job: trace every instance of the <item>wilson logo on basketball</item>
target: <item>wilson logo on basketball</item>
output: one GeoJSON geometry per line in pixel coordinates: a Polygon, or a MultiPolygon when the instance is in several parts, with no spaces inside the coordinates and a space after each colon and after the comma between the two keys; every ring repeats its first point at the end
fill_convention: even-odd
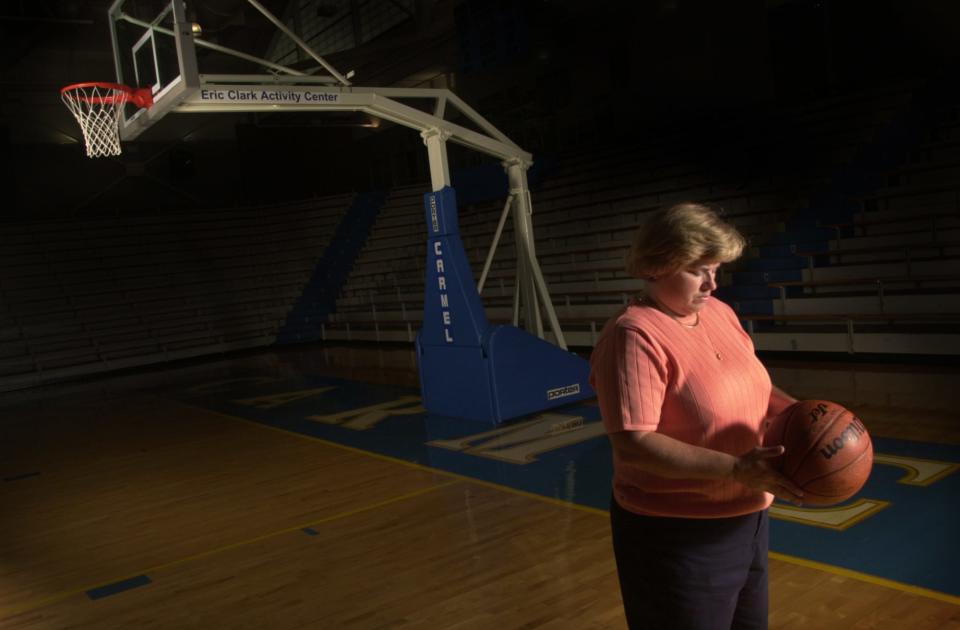
{"type": "Polygon", "coordinates": [[[832,505],[848,499],[861,489],[869,476],[873,461],[873,447],[867,428],[851,411],[833,402],[821,400],[806,400],[795,403],[773,418],[764,437],[764,446],[783,445],[784,453],[770,464],[803,490],[803,505],[832,505]]]}
{"type": "Polygon", "coordinates": [[[852,422],[847,425],[839,435],[830,442],[826,443],[819,451],[825,459],[829,459],[842,450],[847,443],[856,443],[866,432],[866,428],[858,418],[854,418],[852,422]]]}

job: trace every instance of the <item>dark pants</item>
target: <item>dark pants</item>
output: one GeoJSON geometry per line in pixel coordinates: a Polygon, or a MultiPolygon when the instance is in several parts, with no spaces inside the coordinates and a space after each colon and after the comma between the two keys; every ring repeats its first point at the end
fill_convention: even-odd
{"type": "Polygon", "coordinates": [[[614,550],[628,625],[633,630],[755,630],[767,628],[768,606],[768,581],[767,564],[769,525],[767,510],[733,518],[705,519],[668,518],[643,516],[626,511],[611,499],[611,522],[614,550]]]}

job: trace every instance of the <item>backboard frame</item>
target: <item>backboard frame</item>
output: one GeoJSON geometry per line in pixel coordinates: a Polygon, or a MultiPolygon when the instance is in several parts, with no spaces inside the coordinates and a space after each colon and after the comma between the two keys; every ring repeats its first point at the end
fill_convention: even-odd
{"type": "Polygon", "coordinates": [[[135,55],[150,41],[158,83],[150,87],[154,94],[154,105],[121,115],[118,132],[122,141],[133,140],[169,113],[197,113],[277,111],[352,111],[363,112],[419,131],[427,150],[433,192],[451,185],[446,146],[448,140],[502,160],[513,200],[518,267],[514,300],[514,325],[518,325],[520,305],[524,305],[528,330],[540,338],[545,338],[540,309],[544,310],[558,346],[568,348],[536,256],[532,222],[532,203],[526,173],[533,161],[530,155],[448,89],[357,87],[348,82],[353,73],[342,75],[256,0],[246,0],[318,63],[329,75],[318,75],[289,68],[199,38],[200,29],[187,22],[184,0],[166,0],[165,8],[150,19],[124,12],[128,0],[115,0],[109,10],[109,21],[118,83],[138,83],[124,76],[124,66],[130,63],[137,67],[135,55]],[[206,75],[200,73],[196,51],[198,45],[251,61],[278,74],[206,75]],[[179,75],[168,81],[159,75],[165,66],[157,61],[156,36],[174,37],[179,75]],[[144,29],[128,53],[122,44],[119,26],[122,22],[144,29]],[[456,109],[481,131],[475,131],[446,119],[447,109],[456,109]],[[404,103],[400,99],[430,99],[432,113],[404,103]],[[171,18],[172,29],[163,23],[171,18]]]}
{"type": "Polygon", "coordinates": [[[108,11],[115,70],[118,83],[152,88],[154,103],[149,109],[138,109],[132,113],[122,112],[119,123],[121,141],[128,141],[135,138],[197,90],[200,84],[197,60],[191,25],[186,19],[184,0],[170,0],[166,7],[150,21],[145,23],[124,13],[124,7],[129,0],[115,0],[108,11]],[[169,16],[173,22],[172,35],[175,41],[178,75],[168,82],[163,81],[159,63],[155,38],[159,34],[170,37],[160,24],[169,16]],[[121,45],[119,26],[121,22],[131,23],[143,27],[144,31],[129,51],[129,62],[133,64],[135,76],[127,77],[124,72],[126,50],[121,45]],[[149,40],[152,57],[152,67],[156,80],[154,84],[147,86],[140,84],[139,69],[137,54],[149,40]]]}

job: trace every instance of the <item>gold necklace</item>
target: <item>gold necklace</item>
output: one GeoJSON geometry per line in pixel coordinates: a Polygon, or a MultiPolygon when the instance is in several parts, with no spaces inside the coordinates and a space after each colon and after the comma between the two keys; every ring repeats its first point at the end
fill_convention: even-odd
{"type": "Polygon", "coordinates": [[[685,323],[675,316],[669,313],[666,313],[674,318],[679,324],[687,328],[696,328],[700,323],[700,316],[698,311],[695,315],[695,319],[694,323],[690,324],[685,323]]]}
{"type": "Polygon", "coordinates": [[[696,328],[700,322],[699,312],[695,313],[695,320],[692,324],[688,324],[681,321],[680,317],[662,305],[654,299],[644,294],[637,295],[638,302],[646,303],[662,312],[682,326],[688,328],[696,328]]]}
{"type": "MultiPolygon", "coordinates": [[[[693,324],[688,324],[681,321],[679,317],[660,305],[656,300],[645,295],[641,294],[637,298],[639,302],[646,303],[667,315],[682,326],[688,329],[693,329],[699,327],[700,323],[700,316],[699,311],[695,313],[696,318],[693,324]]],[[[712,348],[716,359],[722,361],[722,355],[713,342],[705,325],[703,331],[711,348],[712,348]]]]}

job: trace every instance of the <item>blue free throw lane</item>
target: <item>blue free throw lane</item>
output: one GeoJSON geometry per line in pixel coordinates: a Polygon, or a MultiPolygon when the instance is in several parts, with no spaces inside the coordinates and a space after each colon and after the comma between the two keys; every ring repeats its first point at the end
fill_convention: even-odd
{"type": "Polygon", "coordinates": [[[91,600],[96,600],[152,583],[150,579],[147,575],[140,575],[135,577],[124,580],[86,591],[88,596],[91,600]]]}
{"type": "MultiPolygon", "coordinates": [[[[562,416],[537,422],[527,419],[506,423],[493,430],[489,424],[441,417],[409,409],[418,403],[417,391],[410,387],[378,385],[308,375],[283,381],[271,380],[251,392],[248,376],[200,394],[183,392],[180,396],[190,403],[293,432],[530,492],[604,510],[609,507],[612,454],[595,405],[576,404],[551,411],[562,416]],[[340,414],[353,410],[373,410],[386,403],[384,416],[359,427],[351,427],[340,414]],[[579,433],[585,437],[559,445],[558,438],[579,433]],[[528,458],[504,459],[509,452],[527,452],[528,458]],[[285,398],[291,392],[314,391],[318,394],[285,398]]],[[[887,502],[889,507],[841,532],[772,518],[770,550],[956,596],[960,594],[960,541],[955,534],[960,526],[960,473],[950,474],[924,487],[900,483],[905,471],[890,465],[876,465],[860,497],[887,502]]],[[[960,446],[874,438],[876,453],[960,464],[960,446]]]]}

